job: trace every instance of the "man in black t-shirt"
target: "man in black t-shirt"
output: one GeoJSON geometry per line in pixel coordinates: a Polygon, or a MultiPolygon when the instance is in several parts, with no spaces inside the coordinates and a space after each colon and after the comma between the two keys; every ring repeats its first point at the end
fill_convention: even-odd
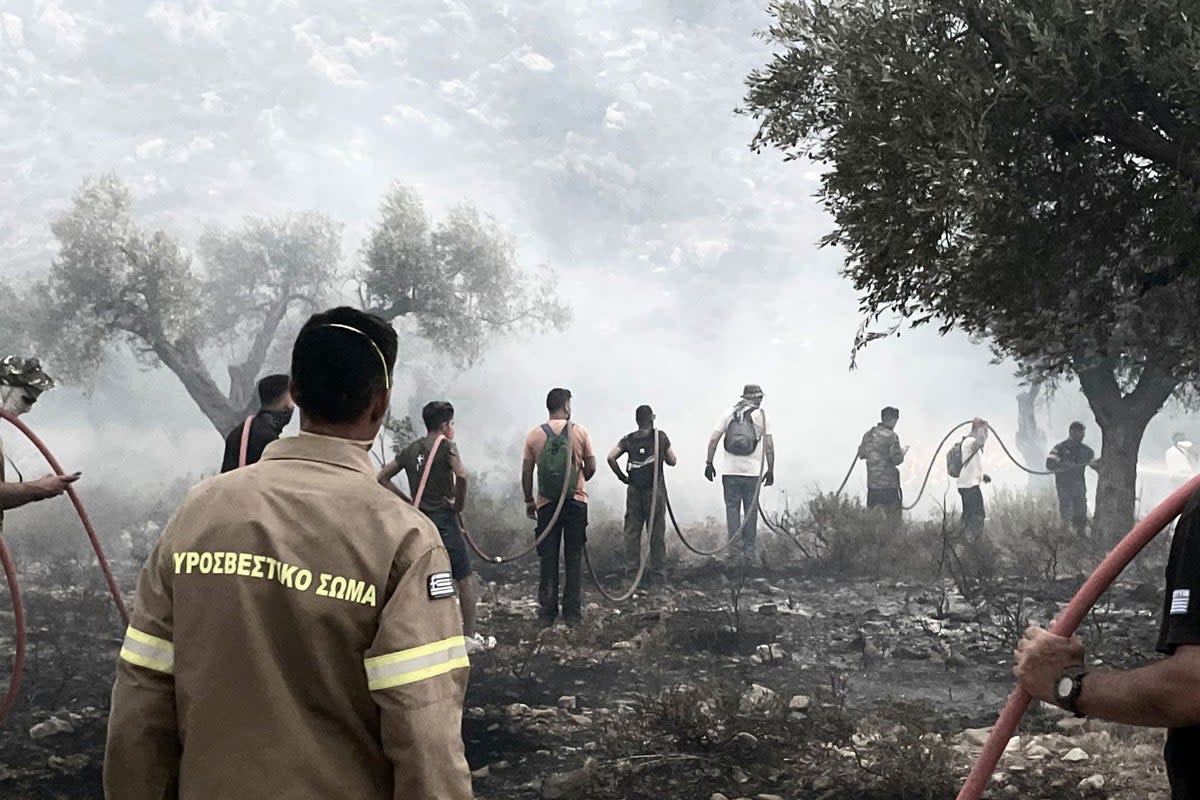
{"type": "Polygon", "coordinates": [[[467,489],[467,474],[455,442],[454,407],[447,401],[434,401],[423,406],[422,415],[428,435],[407,445],[378,475],[379,482],[410,503],[417,501],[418,509],[436,524],[450,558],[452,578],[457,586],[468,653],[472,654],[495,645],[476,633],[476,612],[478,593],[473,577],[473,572],[459,516],[464,509],[467,489]],[[391,479],[402,471],[406,473],[413,499],[400,492],[391,479]],[[428,461],[434,442],[444,436],[430,466],[428,461]]]}
{"type": "Polygon", "coordinates": [[[1084,533],[1087,523],[1087,505],[1085,467],[1096,467],[1096,459],[1094,451],[1084,443],[1085,427],[1080,421],[1070,423],[1068,439],[1056,444],[1046,459],[1046,469],[1055,472],[1055,482],[1062,521],[1074,527],[1080,536],[1084,533]]]}
{"type": "Polygon", "coordinates": [[[274,374],[262,378],[256,386],[261,406],[259,412],[232,430],[226,437],[221,474],[259,461],[267,445],[276,440],[292,419],[295,406],[290,395],[290,377],[285,374],[274,374]],[[243,439],[245,443],[245,463],[241,462],[243,439]]]}
{"type": "Polygon", "coordinates": [[[1166,572],[1166,590],[1157,650],[1167,657],[1134,670],[1092,672],[1086,671],[1083,644],[1076,636],[1069,639],[1053,635],[1036,626],[1029,629],[1018,646],[1014,671],[1022,687],[1037,699],[1053,703],[1082,716],[1087,715],[1119,723],[1169,729],[1164,754],[1173,800],[1200,800],[1200,605],[1200,493],[1192,497],[1176,525],[1166,572]]]}
{"type": "Polygon", "coordinates": [[[669,439],[665,433],[654,428],[655,417],[650,406],[644,405],[636,408],[635,417],[638,429],[622,438],[608,456],[608,463],[618,479],[627,485],[626,510],[624,522],[625,546],[631,569],[636,570],[640,560],[642,531],[651,523],[648,578],[664,581],[666,493],[661,481],[663,464],[675,466],[677,461],[669,439]],[[656,469],[660,479],[656,505],[654,501],[654,483],[656,469]],[[622,470],[618,459],[623,455],[628,455],[627,474],[622,470]],[[656,434],[658,438],[657,458],[655,446],[656,434]]]}

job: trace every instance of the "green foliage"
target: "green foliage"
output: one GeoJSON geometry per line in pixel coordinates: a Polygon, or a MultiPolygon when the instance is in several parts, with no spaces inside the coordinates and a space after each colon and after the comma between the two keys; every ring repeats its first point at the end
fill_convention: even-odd
{"type": "Polygon", "coordinates": [[[0,308],[5,310],[0,317],[0,358],[7,355],[23,355],[27,356],[35,354],[33,333],[38,323],[39,317],[36,304],[32,302],[30,295],[18,289],[16,282],[10,283],[0,280],[0,308]]]}
{"type": "Polygon", "coordinates": [[[1200,322],[1185,310],[1200,300],[1195,219],[1200,139],[1200,79],[1186,67],[1198,55],[1195,26],[1174,3],[1047,3],[1017,0],[994,3],[871,0],[861,3],[798,0],[776,3],[769,39],[781,49],[770,64],[750,76],[747,111],[762,122],[754,146],[778,146],[791,157],[807,155],[827,167],[820,195],[838,223],[826,242],[847,249],[846,269],[868,313],[895,312],[919,324],[933,319],[991,339],[999,353],[1017,358],[1028,373],[1053,376],[1107,362],[1122,376],[1134,376],[1149,364],[1179,380],[1200,375],[1200,322]]]}
{"type": "MultiPolygon", "coordinates": [[[[194,265],[190,254],[167,232],[144,232],[132,218],[130,190],[114,174],[86,180],[74,197],[71,208],[50,225],[60,247],[47,279],[25,298],[38,309],[34,337],[55,371],[71,381],[87,382],[113,347],[124,344],[146,367],[170,367],[218,431],[224,433],[253,402],[254,382],[260,377],[288,312],[315,305],[334,277],[339,262],[340,226],[317,213],[299,214],[271,221],[250,219],[240,231],[208,230],[199,241],[204,270],[194,265]],[[219,390],[204,356],[220,343],[229,346],[229,391],[219,390]]],[[[3,312],[0,318],[12,321],[11,313],[3,312]]]]}
{"type": "Polygon", "coordinates": [[[209,332],[222,342],[254,341],[263,330],[265,321],[274,319],[294,304],[301,304],[308,311],[328,293],[341,258],[342,225],[318,212],[303,212],[272,219],[246,218],[238,230],[224,230],[210,227],[200,237],[197,249],[205,269],[204,284],[205,314],[209,332]]]}
{"type": "MultiPolygon", "coordinates": [[[[199,263],[167,232],[145,233],[132,218],[130,191],[114,174],[84,181],[67,212],[51,224],[60,248],[47,280],[25,292],[0,284],[0,331],[12,346],[34,346],[58,376],[87,382],[114,346],[124,345],[148,367],[165,366],[172,370],[219,432],[226,433],[254,403],[254,384],[271,363],[282,369],[295,330],[308,314],[335,299],[341,261],[342,225],[318,212],[291,213],[275,219],[247,218],[237,230],[206,229],[198,242],[199,263]],[[219,354],[228,367],[228,390],[217,387],[208,360],[219,354]]],[[[524,328],[536,330],[565,326],[571,315],[556,297],[551,277],[532,278],[517,267],[511,240],[490,220],[468,205],[455,209],[436,228],[429,225],[420,198],[411,190],[396,185],[383,200],[380,221],[362,248],[365,268],[359,278],[361,304],[389,319],[413,315],[417,333],[462,366],[478,358],[491,337],[524,328]]]]}
{"type": "Polygon", "coordinates": [[[419,438],[416,425],[410,416],[405,416],[401,418],[391,417],[385,422],[384,428],[391,441],[392,456],[396,458],[405,447],[419,438]]]}
{"type": "Polygon", "coordinates": [[[396,183],[382,200],[379,221],[362,247],[364,270],[362,278],[365,302],[386,317],[415,314],[421,335],[462,366],[476,361],[491,337],[521,329],[541,331],[565,326],[571,320],[569,311],[557,298],[552,274],[528,275],[517,266],[512,241],[494,222],[470,205],[457,206],[438,225],[431,225],[420,197],[412,189],[396,183]]]}
{"type": "Polygon", "coordinates": [[[196,335],[201,327],[199,308],[199,284],[191,273],[191,257],[164,232],[146,233],[137,227],[130,214],[131,197],[128,188],[112,174],[86,181],[74,198],[70,210],[50,225],[61,247],[46,281],[35,291],[44,311],[40,337],[49,347],[48,357],[54,359],[55,369],[69,379],[85,379],[99,366],[113,340],[131,343],[134,354],[148,364],[156,363],[155,345],[196,335]]]}
{"type": "Polygon", "coordinates": [[[1071,3],[1036,0],[863,0],[776,0],[768,39],[777,49],[768,66],[749,75],[745,112],[761,122],[753,147],[777,147],[790,159],[808,157],[824,167],[820,196],[837,225],[824,242],[846,250],[845,273],[859,292],[861,309],[870,317],[893,313],[915,326],[934,321],[989,341],[998,357],[1012,357],[1027,380],[1047,380],[1076,375],[1105,436],[1096,524],[1110,541],[1132,525],[1137,446],[1147,423],[1174,393],[1200,376],[1200,276],[1196,214],[1200,190],[1200,75],[1193,68],[1200,44],[1196,21],[1170,0],[1071,3]]]}

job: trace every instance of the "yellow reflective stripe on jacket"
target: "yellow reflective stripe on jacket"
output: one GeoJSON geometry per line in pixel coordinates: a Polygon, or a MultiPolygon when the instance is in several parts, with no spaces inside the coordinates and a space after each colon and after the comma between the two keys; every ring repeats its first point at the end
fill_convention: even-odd
{"type": "Polygon", "coordinates": [[[120,657],[132,664],[168,674],[173,674],[174,658],[174,649],[172,643],[166,640],[152,636],[129,626],[120,652],[120,657]]]}
{"type": "Polygon", "coordinates": [[[453,670],[470,666],[464,637],[457,636],[418,647],[370,658],[364,661],[368,682],[368,687],[372,691],[410,684],[447,673],[453,670]]]}

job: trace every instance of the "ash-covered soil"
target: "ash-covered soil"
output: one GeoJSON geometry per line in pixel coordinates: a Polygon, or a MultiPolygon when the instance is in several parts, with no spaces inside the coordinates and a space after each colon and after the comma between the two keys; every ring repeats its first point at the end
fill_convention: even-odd
{"type": "MultiPolygon", "coordinates": [[[[500,640],[495,650],[474,657],[463,736],[478,798],[781,798],[915,800],[952,797],[1011,686],[1011,645],[1027,620],[1046,623],[1080,582],[994,584],[973,606],[949,582],[847,581],[806,577],[797,570],[741,570],[710,560],[675,573],[668,586],[654,586],[615,608],[588,586],[585,624],[576,629],[537,627],[533,564],[481,569],[486,582],[480,629],[500,640]]],[[[30,630],[30,649],[21,700],[0,735],[0,796],[7,798],[99,798],[106,709],[121,628],[88,561],[22,566],[30,630]]],[[[993,798],[1166,798],[1160,733],[1069,719],[1055,709],[1032,709],[988,792],[993,798]]],[[[1160,597],[1152,584],[1122,584],[1114,588],[1081,629],[1092,656],[1109,665],[1130,666],[1152,657],[1160,597]]],[[[0,619],[0,653],[11,654],[11,614],[5,601],[0,619]]]]}

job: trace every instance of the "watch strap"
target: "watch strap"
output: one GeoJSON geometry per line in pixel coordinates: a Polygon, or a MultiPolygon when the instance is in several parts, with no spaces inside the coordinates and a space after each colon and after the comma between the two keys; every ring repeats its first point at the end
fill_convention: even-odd
{"type": "Polygon", "coordinates": [[[1070,667],[1063,671],[1059,679],[1068,678],[1073,682],[1070,692],[1064,697],[1058,698],[1060,706],[1078,718],[1086,716],[1078,709],[1077,703],[1082,690],[1082,682],[1088,671],[1082,667],[1070,667]]]}

